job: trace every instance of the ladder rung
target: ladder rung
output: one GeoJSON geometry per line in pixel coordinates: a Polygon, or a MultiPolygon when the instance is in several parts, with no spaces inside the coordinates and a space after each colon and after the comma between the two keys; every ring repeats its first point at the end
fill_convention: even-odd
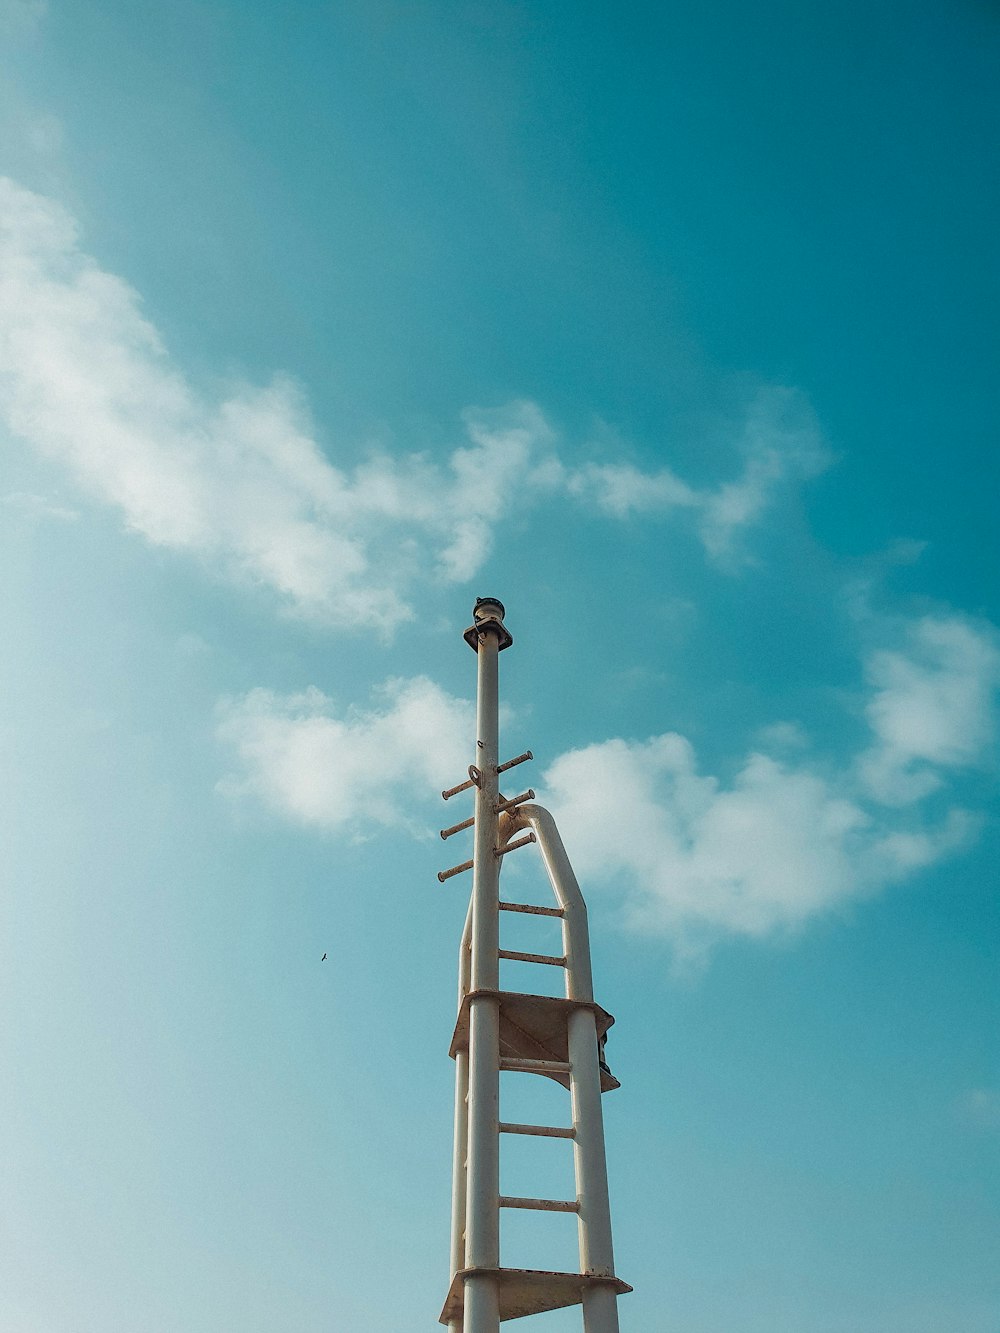
{"type": "Polygon", "coordinates": [[[521,838],[513,842],[502,848],[494,849],[494,854],[497,858],[501,858],[510,852],[526,845],[536,842],[536,834],[532,831],[521,838]]]}
{"type": "Polygon", "coordinates": [[[498,905],[501,911],[507,911],[563,918],[564,914],[563,909],[525,904],[519,904],[500,901],[498,905]]]}
{"type": "Polygon", "coordinates": [[[534,799],[535,795],[534,789],[529,789],[514,798],[506,799],[501,799],[498,803],[496,808],[498,813],[508,810],[534,799]]]}
{"type": "Polygon", "coordinates": [[[468,861],[442,872],[438,872],[438,880],[443,883],[448,879],[462,872],[472,869],[474,864],[473,860],[468,861]]]}
{"type": "Polygon", "coordinates": [[[565,967],[567,963],[566,956],[558,957],[554,956],[520,952],[500,949],[498,952],[501,959],[551,965],[565,967]]]}
{"type": "Polygon", "coordinates": [[[511,760],[497,766],[496,770],[498,774],[506,771],[526,761],[533,760],[533,753],[529,750],[511,760]]]}
{"type": "Polygon", "coordinates": [[[544,1199],[501,1196],[499,1202],[500,1208],[526,1209],[559,1212],[579,1212],[579,1201],[548,1200],[544,1199]]]}
{"type": "Polygon", "coordinates": [[[449,789],[442,791],[441,795],[444,800],[448,800],[453,796],[472,787],[479,787],[482,777],[482,772],[474,765],[470,765],[468,770],[469,776],[468,780],[449,789]]]}
{"type": "Polygon", "coordinates": [[[452,836],[456,833],[472,827],[475,822],[475,817],[473,816],[449,828],[440,831],[440,837],[444,840],[452,836]]]}
{"type": "Polygon", "coordinates": [[[516,1071],[566,1074],[571,1072],[572,1067],[569,1062],[561,1061],[512,1057],[500,1057],[500,1069],[506,1071],[516,1071]]]}
{"type": "Polygon", "coordinates": [[[562,1138],[575,1138],[575,1131],[572,1127],[566,1128],[504,1122],[500,1122],[499,1129],[501,1133],[562,1138]]]}

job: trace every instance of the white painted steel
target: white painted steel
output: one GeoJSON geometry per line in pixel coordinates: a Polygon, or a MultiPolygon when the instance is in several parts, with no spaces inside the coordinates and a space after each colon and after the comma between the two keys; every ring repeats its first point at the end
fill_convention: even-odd
{"type": "Polygon", "coordinates": [[[573,1127],[554,1127],[512,1122],[501,1122],[499,1127],[501,1133],[520,1135],[550,1137],[572,1139],[575,1133],[573,1127]]]}
{"type": "Polygon", "coordinates": [[[618,1315],[616,1290],[610,1285],[597,1284],[586,1287],[583,1293],[583,1323],[584,1333],[619,1333],[620,1326],[618,1315]]]}
{"type": "MultiPolygon", "coordinates": [[[[580,1207],[578,1225],[581,1273],[610,1277],[615,1275],[601,1098],[599,1058],[594,1010],[582,1007],[573,1010],[568,1019],[568,1043],[576,1183],[580,1207]]],[[[566,959],[566,998],[592,1003],[593,989],[586,904],[552,815],[540,805],[524,804],[511,811],[503,833],[510,838],[526,826],[534,830],[549,879],[563,913],[563,936],[566,959]]],[[[584,1292],[584,1333],[618,1333],[617,1295],[611,1286],[591,1285],[584,1292]]]]}
{"type": "Polygon", "coordinates": [[[498,954],[501,959],[562,967],[566,967],[567,961],[565,957],[520,952],[500,949],[498,954]]]}
{"type": "MultiPolygon", "coordinates": [[[[586,905],[551,813],[521,798],[499,810],[498,747],[498,653],[502,641],[510,642],[503,627],[486,620],[478,625],[477,753],[469,774],[476,778],[472,896],[459,954],[459,1010],[470,993],[468,1051],[456,1051],[456,1081],[451,1263],[452,1279],[464,1271],[463,1313],[449,1319],[450,1333],[500,1333],[499,1216],[500,1206],[577,1212],[581,1274],[612,1282],[588,1281],[582,1287],[584,1333],[618,1333],[617,1293],[625,1284],[613,1285],[614,1265],[601,1101],[601,1084],[586,905]],[[568,1062],[500,1057],[499,959],[505,956],[566,966],[566,998],[580,1003],[567,1014],[568,1062]],[[572,1138],[577,1194],[573,1202],[499,1196],[499,1136],[501,1132],[572,1138]],[[516,1069],[539,1073],[558,1068],[569,1073],[572,1129],[499,1123],[499,1070],[516,1069]],[[525,831],[538,843],[559,909],[541,909],[499,902],[500,859],[517,833],[525,831]],[[503,909],[561,916],[565,958],[504,953],[499,948],[499,911],[503,909]]],[[[531,756],[529,752],[501,767],[508,768],[531,756]]],[[[446,798],[468,785],[446,791],[446,798]]]]}
{"type": "MultiPolygon", "coordinates": [[[[451,1281],[466,1266],[465,1241],[467,1194],[468,1122],[469,1061],[467,1050],[456,1053],[455,1086],[455,1118],[454,1129],[451,1251],[451,1281]]],[[[459,950],[459,965],[458,1006],[459,1010],[470,986],[472,905],[470,901],[459,950]]],[[[463,1333],[463,1321],[461,1317],[448,1321],[449,1333],[463,1333]]]]}
{"type": "Polygon", "coordinates": [[[498,847],[498,778],[497,771],[498,731],[498,637],[488,623],[479,639],[477,705],[477,767],[481,774],[475,797],[471,990],[497,989],[499,978],[499,861],[495,854],[498,847]]]}
{"type": "Polygon", "coordinates": [[[512,1209],[575,1213],[579,1211],[579,1203],[575,1200],[566,1201],[560,1200],[551,1200],[531,1197],[501,1196],[499,1201],[502,1208],[512,1209]]]}
{"type": "MultiPolygon", "coordinates": [[[[451,1279],[466,1266],[466,1246],[465,1242],[467,1182],[468,1130],[467,1104],[469,1084],[469,1066],[468,1053],[463,1051],[456,1054],[454,1150],[453,1158],[452,1230],[451,1241],[451,1279]]],[[[448,1326],[450,1333],[463,1333],[463,1321],[459,1319],[450,1321],[448,1326]]]]}
{"type": "Polygon", "coordinates": [[[563,914],[564,953],[567,960],[567,998],[593,1002],[593,988],[587,910],[579,885],[552,815],[540,805],[531,803],[520,805],[505,815],[503,829],[506,841],[526,827],[534,832],[552,888],[563,914]]]}
{"type": "MultiPolygon", "coordinates": [[[[570,1081],[573,1126],[575,1130],[574,1155],[578,1198],[580,1206],[578,1229],[581,1273],[614,1277],[614,1264],[595,1019],[592,1009],[574,1009],[569,1018],[569,1051],[572,1070],[570,1081]]],[[[607,1287],[588,1287],[584,1294],[584,1326],[587,1333],[618,1333],[617,1299],[607,1287]]]]}
{"type": "Polygon", "coordinates": [[[571,1073],[571,1063],[547,1059],[538,1059],[514,1057],[502,1057],[500,1062],[501,1068],[505,1071],[543,1073],[547,1074],[558,1073],[571,1073]]]}
{"type": "MultiPolygon", "coordinates": [[[[472,901],[471,991],[499,990],[499,860],[496,854],[498,846],[498,676],[499,628],[486,621],[477,639],[477,748],[474,764],[481,776],[475,792],[474,858],[472,901]]],[[[470,1002],[467,1205],[466,1220],[466,1266],[475,1269],[499,1268],[499,1002],[494,996],[479,995],[470,1002]]],[[[463,1333],[499,1333],[499,1280],[495,1274],[470,1274],[465,1280],[465,1316],[463,1333]]]]}
{"type": "Polygon", "coordinates": [[[499,1330],[499,1280],[496,1275],[488,1273],[467,1273],[464,1283],[464,1333],[477,1333],[481,1330],[492,1329],[499,1330]]]}
{"type": "Polygon", "coordinates": [[[537,915],[558,918],[562,918],[564,911],[560,908],[551,908],[530,904],[519,904],[510,902],[500,901],[499,906],[500,910],[523,914],[537,915]]]}

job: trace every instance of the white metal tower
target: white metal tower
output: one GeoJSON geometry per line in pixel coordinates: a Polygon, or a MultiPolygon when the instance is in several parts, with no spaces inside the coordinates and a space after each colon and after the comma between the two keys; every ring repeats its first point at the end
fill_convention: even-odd
{"type": "Polygon", "coordinates": [[[478,658],[476,757],[467,780],[443,793],[446,800],[464,790],[474,790],[475,815],[441,832],[444,839],[471,827],[474,840],[473,858],[438,875],[442,882],[470,868],[473,872],[472,897],[460,948],[458,1015],[450,1052],[456,1061],[454,1163],[450,1287],[440,1319],[452,1333],[497,1333],[501,1321],[582,1304],[584,1333],[618,1333],[617,1296],[632,1289],[615,1276],[600,1094],[620,1086],[605,1066],[601,1051],[612,1017],[594,1002],[586,907],[551,814],[532,802],[533,790],[506,800],[499,791],[500,774],[531,758],[531,751],[500,764],[498,746],[498,653],[512,644],[500,601],[480,597],[474,611],[474,624],[463,635],[478,658]],[[501,1267],[499,1218],[502,1207],[536,1209],[577,1214],[580,1263],[576,1274],[501,1267]],[[500,1134],[536,1135],[572,1141],[577,1198],[570,1200],[508,1197],[500,1194],[500,1134]],[[516,1071],[555,1079],[570,1091],[570,1126],[502,1123],[499,1117],[500,1072],[516,1071]],[[558,905],[545,908],[501,901],[498,893],[502,856],[533,841],[537,843],[558,905]],[[564,951],[561,958],[500,949],[499,912],[523,912],[561,919],[564,951]],[[499,983],[500,958],[560,967],[565,971],[565,998],[501,991],[499,983]]]}

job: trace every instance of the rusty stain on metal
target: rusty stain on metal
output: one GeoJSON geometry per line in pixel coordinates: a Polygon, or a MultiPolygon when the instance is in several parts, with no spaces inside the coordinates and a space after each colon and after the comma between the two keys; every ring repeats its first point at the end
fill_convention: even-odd
{"type": "Polygon", "coordinates": [[[527,791],[514,798],[500,800],[497,806],[497,813],[513,808],[535,798],[535,791],[529,788],[527,791]]]}
{"type": "MultiPolygon", "coordinates": [[[[501,1322],[581,1304],[591,1289],[605,1287],[617,1294],[625,1294],[633,1289],[618,1279],[587,1273],[571,1273],[501,1268],[497,1272],[499,1291],[499,1315],[501,1322]]],[[[472,1270],[462,1269],[455,1273],[441,1317],[441,1322],[461,1329],[464,1301],[464,1285],[472,1270]]]]}
{"type": "Polygon", "coordinates": [[[501,1069],[510,1072],[521,1072],[544,1073],[549,1075],[562,1074],[568,1074],[572,1072],[572,1062],[547,1059],[536,1059],[517,1057],[507,1057],[501,1056],[500,1063],[501,1069]]]}
{"type": "Polygon", "coordinates": [[[580,1204],[576,1200],[568,1201],[506,1196],[501,1196],[499,1201],[500,1207],[511,1209],[525,1209],[558,1212],[579,1212],[580,1204]]]}
{"type": "Polygon", "coordinates": [[[473,868],[474,861],[470,860],[444,871],[438,873],[438,880],[443,883],[450,878],[473,868]]]}
{"type": "Polygon", "coordinates": [[[469,776],[468,780],[449,789],[443,790],[441,794],[443,800],[448,800],[455,795],[474,787],[480,787],[482,779],[481,770],[474,765],[470,765],[468,770],[469,776]]]}
{"type": "Polygon", "coordinates": [[[463,831],[473,826],[475,821],[474,817],[471,817],[449,828],[440,831],[440,837],[444,840],[461,831],[463,831]]]}
{"type": "Polygon", "coordinates": [[[512,851],[535,842],[536,838],[535,832],[531,832],[514,842],[508,843],[505,847],[493,849],[495,857],[500,858],[512,851]]]}
{"type": "Polygon", "coordinates": [[[533,754],[531,750],[527,750],[520,755],[502,764],[498,765],[497,770],[498,774],[508,770],[522,763],[533,759],[533,754]]]}
{"type": "Polygon", "coordinates": [[[511,951],[500,949],[499,957],[506,960],[527,962],[565,967],[567,963],[566,957],[511,951]]]}
{"type": "Polygon", "coordinates": [[[561,908],[553,908],[529,904],[522,904],[500,901],[498,904],[499,910],[504,911],[562,918],[565,914],[561,908]]]}
{"type": "Polygon", "coordinates": [[[520,1123],[504,1122],[500,1121],[499,1128],[501,1133],[518,1135],[565,1138],[571,1139],[575,1137],[575,1130],[571,1127],[557,1127],[520,1123]]]}

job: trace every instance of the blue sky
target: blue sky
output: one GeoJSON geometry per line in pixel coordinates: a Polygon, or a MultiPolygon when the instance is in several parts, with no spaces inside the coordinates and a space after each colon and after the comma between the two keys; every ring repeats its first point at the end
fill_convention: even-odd
{"type": "MultiPolygon", "coordinates": [[[[1000,1333],[1000,1082],[995,731],[1000,662],[996,504],[998,10],[986,0],[841,6],[432,3],[88,5],[68,0],[0,0],[0,597],[6,633],[0,664],[0,1057],[4,1071],[0,1324],[18,1333],[412,1331],[433,1326],[446,1291],[455,964],[468,884],[435,876],[464,853],[435,832],[458,817],[437,796],[470,762],[474,659],[461,639],[476,594],[501,596],[516,643],[502,658],[503,749],[537,755],[520,773],[555,811],[590,904],[598,997],[618,1018],[607,1053],[623,1085],[605,1107],[624,1328],[657,1333],[1000,1333]]],[[[504,1220],[506,1262],[572,1267],[573,1229],[560,1217],[504,1220]]],[[[508,1193],[568,1188],[558,1141],[504,1156],[508,1193]]],[[[560,1090],[504,1085],[512,1119],[561,1115],[560,1090]]],[[[511,893],[544,893],[531,850],[505,867],[511,893]]],[[[579,1328],[573,1311],[537,1318],[540,1333],[579,1328]]],[[[547,951],[534,920],[508,946],[547,951]]],[[[514,963],[504,980],[518,990],[538,981],[514,963]]]]}

